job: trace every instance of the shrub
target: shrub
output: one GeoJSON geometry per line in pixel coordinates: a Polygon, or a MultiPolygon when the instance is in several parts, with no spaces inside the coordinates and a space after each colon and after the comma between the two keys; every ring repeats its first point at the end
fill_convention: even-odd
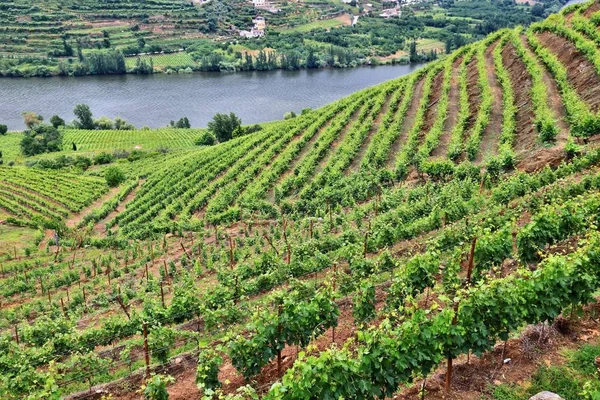
{"type": "Polygon", "coordinates": [[[215,144],[216,143],[216,139],[214,135],[210,132],[208,131],[204,131],[201,135],[196,141],[195,144],[199,146],[211,146],[215,144]]]}
{"type": "Polygon", "coordinates": [[[94,157],[93,162],[95,165],[99,165],[108,164],[114,161],[114,156],[108,153],[104,152],[99,154],[94,157]]]}
{"type": "Polygon", "coordinates": [[[105,172],[105,178],[108,185],[108,186],[112,187],[116,187],[126,179],[125,175],[118,167],[112,166],[108,168],[107,168],[105,172]]]}
{"type": "Polygon", "coordinates": [[[8,130],[7,125],[1,124],[0,125],[0,135],[4,135],[6,134],[8,130]]]}
{"type": "Polygon", "coordinates": [[[55,152],[60,150],[62,145],[62,134],[55,128],[51,125],[39,124],[25,131],[22,139],[20,145],[22,153],[26,156],[30,156],[50,152],[55,152]]]}

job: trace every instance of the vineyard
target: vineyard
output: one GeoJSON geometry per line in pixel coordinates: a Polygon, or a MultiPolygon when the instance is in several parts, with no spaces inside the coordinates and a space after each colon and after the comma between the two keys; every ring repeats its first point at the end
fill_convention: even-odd
{"type": "MultiPolygon", "coordinates": [[[[0,167],[0,233],[8,239],[0,244],[0,399],[154,399],[152,391],[167,390],[171,399],[519,399],[550,389],[566,399],[597,399],[600,391],[597,375],[600,268],[600,147],[600,1],[578,4],[527,28],[505,29],[461,48],[407,76],[356,93],[341,100],[213,146],[193,145],[203,130],[65,131],[65,145],[94,152],[171,149],[144,157],[114,162],[126,175],[119,187],[109,188],[103,177],[110,164],[94,165],[84,172],[43,170],[19,165],[0,167]],[[584,343],[597,352],[579,361],[582,372],[565,374],[562,363],[572,369],[584,343]],[[32,240],[15,241],[17,233],[32,240]],[[557,379],[541,379],[552,372],[557,379]]],[[[0,140],[14,145],[13,132],[0,140]]]]}
{"type": "Polygon", "coordinates": [[[146,55],[135,57],[128,57],[126,60],[126,65],[129,69],[135,67],[138,60],[149,63],[151,62],[154,67],[165,71],[171,67],[184,68],[188,66],[192,67],[197,65],[189,53],[183,53],[170,54],[146,55]]]}
{"type": "Polygon", "coordinates": [[[113,149],[119,149],[131,151],[135,149],[152,150],[159,148],[168,148],[172,149],[193,147],[195,142],[203,131],[202,129],[178,129],[167,128],[163,129],[141,130],[129,131],[107,130],[66,130],[64,137],[64,142],[68,144],[76,143],[78,150],[89,151],[113,149]]]}

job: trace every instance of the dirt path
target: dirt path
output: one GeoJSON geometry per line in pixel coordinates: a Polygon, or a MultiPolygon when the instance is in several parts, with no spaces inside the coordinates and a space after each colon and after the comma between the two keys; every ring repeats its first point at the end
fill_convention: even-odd
{"type": "Polygon", "coordinates": [[[447,113],[447,117],[444,124],[443,132],[439,140],[438,146],[433,151],[431,157],[444,157],[447,153],[449,144],[451,140],[451,134],[457,122],[460,109],[460,93],[459,80],[460,68],[463,58],[459,57],[454,63],[452,69],[451,82],[449,94],[449,101],[447,113]]]}
{"type": "Polygon", "coordinates": [[[93,229],[94,235],[102,236],[106,234],[105,225],[114,218],[120,213],[124,211],[126,207],[135,197],[137,193],[145,181],[146,180],[140,180],[137,187],[130,192],[117,206],[114,210],[109,213],[105,218],[99,221],[94,225],[93,229]]]}
{"type": "Polygon", "coordinates": [[[600,111],[600,78],[593,64],[588,61],[587,58],[576,49],[573,43],[551,32],[545,32],[537,36],[540,42],[554,54],[564,66],[568,72],[567,78],[569,82],[575,89],[584,102],[586,102],[594,112],[600,111]]]}
{"type": "Polygon", "coordinates": [[[509,74],[513,87],[516,110],[515,121],[516,119],[516,128],[514,144],[515,151],[517,154],[532,150],[536,147],[537,136],[534,130],[534,115],[530,93],[532,85],[532,80],[523,63],[518,56],[512,44],[508,43],[502,51],[503,63],[509,74]]]}
{"type": "MultiPolygon", "coordinates": [[[[464,130],[462,134],[464,144],[470,135],[470,131],[476,119],[476,116],[479,110],[481,102],[481,89],[479,83],[479,74],[477,66],[477,60],[474,55],[472,59],[466,66],[467,82],[467,94],[469,107],[468,114],[464,127],[464,130]]],[[[456,161],[461,162],[467,159],[465,151],[463,151],[456,161]]]]}
{"type": "Polygon", "coordinates": [[[442,70],[434,77],[431,88],[427,109],[425,113],[423,125],[419,133],[419,144],[422,144],[424,138],[429,131],[433,126],[436,120],[438,115],[438,111],[439,101],[441,97],[442,88],[444,79],[444,71],[442,70]]]}
{"type": "Polygon", "coordinates": [[[503,106],[503,99],[502,90],[495,71],[493,56],[493,52],[499,42],[496,42],[487,48],[484,55],[486,70],[486,75],[490,86],[492,97],[492,105],[488,124],[482,135],[481,144],[481,148],[476,157],[475,163],[479,164],[490,155],[498,154],[499,140],[502,130],[503,114],[502,116],[503,106]]]}
{"type": "Polygon", "coordinates": [[[390,100],[394,93],[393,91],[387,95],[383,105],[373,123],[365,139],[361,145],[359,151],[353,159],[349,167],[346,169],[345,174],[347,175],[351,173],[358,172],[363,158],[374,136],[379,133],[379,128],[382,121],[384,117],[388,111],[390,107],[390,100]]]}
{"type": "MultiPolygon", "coordinates": [[[[569,135],[569,126],[567,121],[566,110],[562,101],[556,81],[552,77],[549,72],[541,62],[539,64],[543,72],[543,78],[548,94],[548,102],[557,119],[557,123],[559,130],[556,140],[558,144],[565,144],[569,135]]],[[[521,36],[521,40],[526,50],[531,56],[536,57],[531,48],[525,36],[521,36]]]]}
{"type": "MultiPolygon", "coordinates": [[[[102,206],[103,203],[115,196],[119,192],[120,188],[116,187],[117,188],[111,188],[108,192],[97,199],[90,205],[78,213],[71,216],[65,220],[65,223],[68,228],[74,228],[83,220],[84,216],[88,214],[92,211],[102,206]]],[[[44,230],[44,236],[38,247],[41,250],[45,249],[48,242],[52,239],[54,230],[49,229],[44,230]]]]}
{"type": "Polygon", "coordinates": [[[67,227],[72,228],[76,227],[83,219],[85,215],[89,214],[92,211],[101,207],[103,203],[107,201],[117,195],[121,188],[116,186],[115,188],[111,188],[108,192],[97,199],[91,204],[87,207],[75,215],[65,221],[67,227]]]}
{"type": "Polygon", "coordinates": [[[415,85],[410,105],[408,109],[405,117],[402,123],[401,131],[399,136],[391,147],[390,153],[388,157],[387,166],[388,169],[394,169],[395,166],[396,156],[400,151],[407,138],[408,133],[413,125],[423,92],[423,87],[425,78],[423,77],[415,85]]]}

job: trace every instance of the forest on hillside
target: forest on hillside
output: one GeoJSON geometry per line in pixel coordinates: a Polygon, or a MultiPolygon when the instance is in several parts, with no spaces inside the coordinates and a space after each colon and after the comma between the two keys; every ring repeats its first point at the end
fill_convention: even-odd
{"type": "Polygon", "coordinates": [[[8,77],[101,75],[130,73],[147,74],[156,72],[185,73],[196,71],[234,71],[338,67],[342,68],[369,64],[429,61],[502,28],[530,24],[558,11],[564,0],[545,0],[532,6],[508,0],[498,1],[475,0],[463,1],[425,1],[403,6],[399,16],[387,19],[378,16],[388,4],[378,2],[368,3],[354,2],[348,5],[332,0],[317,2],[283,2],[275,15],[253,7],[252,3],[239,0],[214,0],[197,3],[178,0],[161,0],[140,3],[128,0],[106,2],[78,1],[32,3],[28,0],[13,0],[1,3],[0,30],[0,76],[8,77]],[[266,15],[267,27],[264,37],[244,39],[238,35],[237,30],[251,27],[253,18],[262,14],[266,15]],[[351,27],[352,16],[359,16],[358,23],[351,27]]]}

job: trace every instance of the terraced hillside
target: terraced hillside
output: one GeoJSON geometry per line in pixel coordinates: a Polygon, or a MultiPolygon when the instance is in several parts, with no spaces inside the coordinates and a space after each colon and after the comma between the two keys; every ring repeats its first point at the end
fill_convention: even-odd
{"type": "Polygon", "coordinates": [[[595,89],[598,85],[596,38],[590,32],[597,32],[592,9],[570,11],[564,16],[555,16],[526,30],[504,30],[491,35],[485,40],[462,48],[441,61],[430,64],[413,75],[371,88],[256,135],[220,146],[207,158],[203,151],[179,164],[175,175],[170,169],[152,175],[134,200],[114,221],[125,235],[136,238],[204,225],[224,224],[247,219],[270,219],[282,213],[322,215],[327,207],[342,208],[367,200],[396,183],[448,179],[457,171],[482,166],[491,177],[514,168],[532,172],[549,164],[555,166],[597,130],[599,125],[595,89]],[[203,190],[198,189],[196,177],[201,179],[203,190]],[[178,192],[166,191],[176,183],[178,192]]]}
{"type": "Polygon", "coordinates": [[[2,266],[0,272],[0,398],[15,399],[39,394],[39,398],[100,399],[133,399],[166,385],[171,399],[210,398],[245,399],[417,399],[524,399],[542,390],[553,390],[566,399],[591,398],[600,391],[594,360],[599,350],[597,319],[599,276],[600,154],[595,135],[600,132],[599,1],[574,6],[530,28],[500,31],[406,77],[364,90],[337,102],[218,145],[199,148],[183,143],[179,150],[115,164],[127,173],[127,181],[110,191],[100,178],[112,164],[93,166],[85,172],[43,172],[22,166],[0,168],[0,207],[7,223],[0,224],[2,266]],[[590,346],[585,357],[563,358],[583,344],[590,346]],[[65,222],[52,227],[38,223],[42,221],[65,222]]]}

